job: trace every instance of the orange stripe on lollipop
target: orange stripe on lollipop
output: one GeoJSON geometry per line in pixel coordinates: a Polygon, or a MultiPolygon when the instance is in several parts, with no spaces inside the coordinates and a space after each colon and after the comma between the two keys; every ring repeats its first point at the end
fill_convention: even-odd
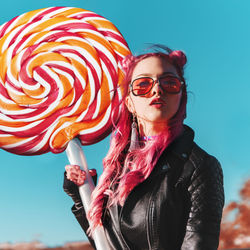
{"type": "Polygon", "coordinates": [[[0,136],[0,147],[1,147],[17,143],[24,141],[26,139],[30,139],[28,138],[22,138],[11,135],[4,137],[0,136]]]}
{"type": "Polygon", "coordinates": [[[84,12],[88,12],[89,11],[79,8],[71,8],[69,9],[68,9],[59,13],[57,13],[54,15],[52,16],[55,17],[62,17],[60,16],[64,17],[67,17],[72,15],[77,14],[80,12],[80,13],[84,12]]]}
{"type": "Polygon", "coordinates": [[[18,105],[14,103],[13,104],[11,103],[7,103],[3,101],[0,99],[0,108],[3,110],[19,111],[20,111],[24,109],[25,108],[18,106],[20,105],[18,105]]]}
{"type": "Polygon", "coordinates": [[[20,128],[29,124],[29,122],[19,121],[14,120],[10,121],[7,121],[0,119],[0,126],[5,126],[15,128],[20,128]]]}
{"type": "Polygon", "coordinates": [[[29,35],[35,33],[43,31],[50,30],[50,27],[56,30],[56,27],[62,25],[62,23],[69,23],[70,21],[74,22],[75,21],[76,23],[76,19],[63,17],[56,17],[52,19],[45,19],[38,23],[37,24],[36,26],[28,30],[27,28],[27,32],[25,34],[25,35],[29,35]]]}
{"type": "Polygon", "coordinates": [[[2,82],[5,83],[6,79],[7,67],[7,61],[8,63],[7,56],[7,51],[6,51],[1,55],[0,56],[0,66],[1,64],[0,71],[0,77],[2,82]]]}
{"type": "MultiPolygon", "coordinates": [[[[78,48],[77,47],[81,48],[85,51],[89,53],[95,60],[95,61],[99,62],[99,57],[96,51],[89,43],[84,40],[80,41],[78,40],[69,39],[64,41],[63,42],[63,43],[69,45],[69,46],[73,46],[72,49],[73,51],[74,47],[78,48]]],[[[84,54],[81,55],[84,57],[84,54]]],[[[82,38],[84,39],[84,37],[82,38]]],[[[78,50],[77,52],[79,52],[78,50]]]]}
{"type": "Polygon", "coordinates": [[[82,32],[79,32],[78,34],[85,38],[89,40],[93,40],[99,43],[100,44],[111,53],[114,57],[115,59],[115,55],[114,50],[109,42],[110,41],[108,41],[104,38],[93,33],[86,31],[82,32]]]}
{"type": "Polygon", "coordinates": [[[8,93],[11,99],[12,100],[16,103],[20,105],[22,105],[28,107],[31,105],[38,104],[42,101],[41,100],[32,98],[33,97],[30,97],[21,93],[19,94],[16,92],[10,91],[12,90],[7,90],[8,93]]]}
{"type": "Polygon", "coordinates": [[[100,89],[101,93],[101,101],[100,108],[98,113],[99,115],[106,111],[106,110],[110,104],[111,102],[110,96],[110,92],[111,90],[109,88],[108,80],[105,74],[103,74],[102,82],[101,85],[100,89]]]}
{"type": "Polygon", "coordinates": [[[30,23],[34,16],[35,16],[43,10],[45,9],[37,9],[39,10],[35,10],[22,14],[24,15],[19,16],[19,19],[17,23],[16,23],[14,28],[15,28],[24,24],[30,23]]]}
{"type": "Polygon", "coordinates": [[[54,138],[52,142],[52,148],[56,150],[65,147],[69,140],[71,140],[75,137],[81,132],[85,130],[90,129],[98,125],[102,120],[105,115],[105,113],[102,114],[95,119],[88,121],[73,123],[74,122],[77,118],[78,117],[70,118],[72,119],[66,117],[60,118],[60,122],[59,122],[57,127],[61,127],[59,126],[67,123],[65,122],[73,122],[69,126],[65,128],[58,131],[54,138]]]}
{"type": "Polygon", "coordinates": [[[58,53],[49,52],[47,53],[40,53],[35,57],[32,60],[29,64],[27,69],[30,75],[32,76],[32,73],[35,68],[42,65],[47,63],[50,62],[64,62],[68,63],[69,61],[63,56],[58,53]]]}
{"type": "Polygon", "coordinates": [[[115,31],[115,32],[120,34],[118,30],[110,21],[104,19],[98,20],[100,19],[95,19],[95,16],[93,19],[87,20],[88,23],[92,25],[98,29],[109,29],[115,31]]]}

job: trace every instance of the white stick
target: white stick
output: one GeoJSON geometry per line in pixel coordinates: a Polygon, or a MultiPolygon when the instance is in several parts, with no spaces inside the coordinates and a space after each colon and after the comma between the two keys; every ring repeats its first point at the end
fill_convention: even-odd
{"type": "MultiPolygon", "coordinates": [[[[81,169],[85,171],[86,175],[86,177],[85,181],[83,185],[79,187],[79,191],[84,208],[86,212],[89,210],[91,198],[91,194],[95,187],[91,176],[89,173],[86,159],[80,143],[78,139],[75,138],[69,142],[67,147],[66,149],[66,153],[69,161],[71,165],[76,165],[80,166],[81,169]]],[[[97,250],[106,250],[110,249],[104,231],[102,227],[97,227],[97,228],[94,232],[93,236],[95,244],[97,250]]]]}

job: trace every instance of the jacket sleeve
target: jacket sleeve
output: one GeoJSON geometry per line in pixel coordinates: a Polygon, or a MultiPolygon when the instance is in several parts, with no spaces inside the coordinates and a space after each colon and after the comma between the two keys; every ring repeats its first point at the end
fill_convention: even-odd
{"type": "Polygon", "coordinates": [[[87,231],[89,227],[89,225],[84,208],[83,206],[80,208],[76,208],[76,206],[74,205],[71,210],[83,230],[88,238],[89,241],[94,249],[96,249],[95,244],[93,238],[88,235],[87,231]]]}
{"type": "Polygon", "coordinates": [[[190,198],[190,209],[184,239],[181,250],[217,250],[219,242],[220,225],[224,203],[224,199],[223,176],[220,164],[213,156],[207,156],[203,163],[195,169],[192,175],[190,184],[188,187],[188,191],[190,198]]]}
{"type": "MultiPolygon", "coordinates": [[[[88,232],[89,224],[89,223],[87,219],[85,210],[82,204],[82,203],[76,207],[75,203],[71,209],[71,210],[78,222],[88,238],[89,241],[94,249],[96,249],[94,241],[92,237],[88,235],[87,230],[88,232]]],[[[96,186],[97,180],[97,175],[93,176],[92,177],[93,181],[96,186]]],[[[78,192],[78,188],[77,187],[76,191],[77,189],[77,193],[78,192]]]]}

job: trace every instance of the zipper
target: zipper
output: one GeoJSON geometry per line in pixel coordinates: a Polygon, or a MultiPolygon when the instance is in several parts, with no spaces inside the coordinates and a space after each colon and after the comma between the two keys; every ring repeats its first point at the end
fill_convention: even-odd
{"type": "MultiPolygon", "coordinates": [[[[143,185],[148,182],[148,186],[151,183],[155,181],[155,178],[158,178],[170,170],[169,164],[166,161],[165,164],[161,164],[158,168],[153,170],[150,175],[147,179],[140,183],[133,189],[131,191],[126,198],[124,203],[119,214],[118,213],[119,220],[118,224],[120,232],[119,236],[120,235],[124,244],[127,248],[129,250],[131,250],[130,249],[125,240],[121,230],[121,220],[123,213],[124,208],[129,201],[133,195],[133,194],[139,186],[143,185]]],[[[158,187],[157,183],[161,183],[160,182],[156,182],[156,184],[155,184],[149,200],[149,208],[147,214],[147,222],[146,220],[147,227],[147,238],[148,242],[149,250],[153,250],[152,245],[153,240],[154,236],[150,234],[151,231],[153,235],[153,224],[155,223],[150,223],[151,217],[153,221],[153,216],[155,208],[153,201],[153,199],[155,191],[158,187]],[[151,230],[148,230],[149,226],[151,230]]]]}
{"type": "Polygon", "coordinates": [[[147,219],[148,217],[147,222],[148,222],[147,225],[147,238],[149,249],[152,250],[152,246],[151,242],[154,242],[152,241],[153,239],[153,223],[154,225],[153,221],[154,207],[154,206],[152,202],[150,201],[151,205],[150,203],[149,209],[147,215],[147,219]]]}
{"type": "MultiPolygon", "coordinates": [[[[136,192],[136,190],[139,186],[143,185],[148,182],[150,183],[152,180],[152,176],[150,175],[147,179],[140,183],[133,189],[131,191],[126,198],[124,203],[119,214],[119,224],[118,222],[120,229],[119,227],[120,231],[120,234],[122,238],[123,241],[128,249],[129,250],[131,250],[127,244],[122,233],[121,228],[121,222],[122,216],[124,212],[123,213],[124,208],[129,201],[133,195],[134,192],[136,192]]],[[[150,243],[148,239],[148,244],[150,247],[150,243]]],[[[148,231],[147,233],[147,239],[148,237],[148,231]]],[[[151,194],[150,201],[152,196],[151,194]]],[[[151,250],[151,247],[148,249],[151,250]]],[[[148,224],[147,220],[146,223],[148,224]]]]}
{"type": "Polygon", "coordinates": [[[155,202],[156,196],[155,194],[156,192],[159,188],[160,183],[161,183],[163,178],[165,178],[165,176],[170,170],[170,166],[168,162],[165,162],[155,174],[154,179],[155,181],[155,178],[159,180],[158,181],[154,183],[154,187],[149,200],[149,207],[147,215],[147,233],[148,245],[150,250],[157,250],[154,245],[156,245],[154,243],[156,238],[155,235],[157,231],[155,223],[155,202]]]}
{"type": "MultiPolygon", "coordinates": [[[[119,220],[117,224],[117,226],[120,228],[116,228],[116,224],[113,222],[112,222],[114,226],[113,227],[114,230],[117,236],[119,236],[122,242],[122,244],[127,248],[124,250],[130,250],[130,249],[125,240],[121,231],[120,224],[120,216],[118,212],[119,211],[116,211],[116,215],[118,215],[117,218],[119,220]]],[[[109,208],[108,210],[111,220],[114,221],[116,220],[114,212],[112,212],[112,208],[109,208]]],[[[114,209],[118,209],[117,205],[115,205],[114,209]]]]}

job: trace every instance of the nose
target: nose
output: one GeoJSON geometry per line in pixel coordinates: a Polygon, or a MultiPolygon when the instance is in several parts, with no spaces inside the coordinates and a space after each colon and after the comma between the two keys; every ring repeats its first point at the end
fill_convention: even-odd
{"type": "Polygon", "coordinates": [[[152,91],[153,95],[156,94],[163,94],[163,90],[160,83],[159,79],[158,79],[156,80],[155,81],[155,82],[153,86],[152,91]]]}

